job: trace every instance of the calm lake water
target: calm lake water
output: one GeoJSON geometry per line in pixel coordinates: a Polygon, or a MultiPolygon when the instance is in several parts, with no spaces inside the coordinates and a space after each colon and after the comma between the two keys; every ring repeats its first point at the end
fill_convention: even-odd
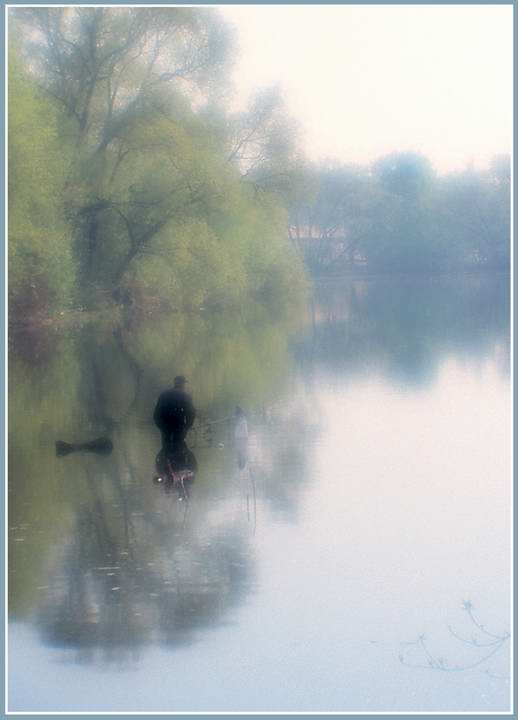
{"type": "Polygon", "coordinates": [[[242,308],[236,313],[133,317],[121,328],[106,323],[52,333],[22,332],[11,335],[9,351],[9,569],[8,710],[13,711],[500,711],[510,710],[511,419],[508,276],[404,277],[324,282],[300,303],[242,308]],[[188,499],[181,500],[175,489],[152,481],[161,438],[151,419],[156,398],[178,373],[186,373],[199,417],[187,440],[199,467],[188,499]],[[86,442],[103,435],[113,440],[112,454],[77,452],[57,457],[55,441],[86,442]],[[247,412],[249,431],[248,448],[235,448],[232,413],[238,404],[247,412]]]}

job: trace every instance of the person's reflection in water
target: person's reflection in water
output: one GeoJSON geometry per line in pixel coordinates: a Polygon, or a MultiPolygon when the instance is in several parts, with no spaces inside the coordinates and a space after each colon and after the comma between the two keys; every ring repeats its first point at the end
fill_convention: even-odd
{"type": "Polygon", "coordinates": [[[161,448],[155,459],[156,473],[153,481],[157,484],[162,484],[166,493],[176,492],[179,500],[188,500],[190,493],[190,489],[194,481],[198,466],[196,458],[193,452],[188,447],[184,440],[171,444],[166,448],[161,448]]]}
{"type": "Polygon", "coordinates": [[[187,381],[183,375],[175,376],[174,387],[161,393],[159,397],[154,411],[153,418],[162,435],[162,448],[166,452],[185,440],[186,434],[193,424],[196,415],[191,396],[185,392],[185,388],[187,381]]]}
{"type": "Polygon", "coordinates": [[[247,515],[249,522],[251,513],[250,504],[250,493],[252,494],[253,526],[254,533],[255,533],[257,521],[257,509],[255,480],[250,466],[249,455],[249,441],[248,424],[246,416],[241,407],[237,406],[235,410],[234,441],[240,482],[246,487],[246,495],[247,515]]]}
{"type": "Polygon", "coordinates": [[[241,407],[237,406],[235,410],[235,420],[234,435],[238,467],[240,471],[246,468],[248,461],[248,425],[245,413],[244,412],[241,407]]]}

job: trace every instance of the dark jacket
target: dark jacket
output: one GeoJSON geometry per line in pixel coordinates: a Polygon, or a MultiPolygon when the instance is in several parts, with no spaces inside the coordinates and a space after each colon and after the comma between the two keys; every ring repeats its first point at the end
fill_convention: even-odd
{"type": "Polygon", "coordinates": [[[196,412],[192,402],[191,396],[178,388],[174,388],[163,392],[159,397],[154,412],[153,418],[156,425],[161,431],[166,431],[183,430],[185,433],[192,425],[196,416],[196,412]]]}

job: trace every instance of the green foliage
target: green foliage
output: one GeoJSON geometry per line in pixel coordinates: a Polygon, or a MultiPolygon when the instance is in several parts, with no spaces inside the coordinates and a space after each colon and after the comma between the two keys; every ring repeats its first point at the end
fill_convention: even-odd
{"type": "Polygon", "coordinates": [[[19,311],[31,313],[62,305],[70,300],[75,278],[75,266],[72,254],[70,229],[64,219],[61,195],[68,167],[70,148],[60,144],[57,131],[59,117],[53,104],[39,93],[24,72],[15,46],[10,45],[9,52],[8,200],[9,224],[9,236],[8,251],[10,300],[19,311]]]}

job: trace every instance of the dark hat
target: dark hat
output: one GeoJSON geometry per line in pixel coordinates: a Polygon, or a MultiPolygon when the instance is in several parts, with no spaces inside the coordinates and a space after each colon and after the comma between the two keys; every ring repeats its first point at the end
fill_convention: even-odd
{"type": "Polygon", "coordinates": [[[174,386],[176,387],[186,385],[187,381],[184,375],[179,375],[174,378],[174,386]]]}

